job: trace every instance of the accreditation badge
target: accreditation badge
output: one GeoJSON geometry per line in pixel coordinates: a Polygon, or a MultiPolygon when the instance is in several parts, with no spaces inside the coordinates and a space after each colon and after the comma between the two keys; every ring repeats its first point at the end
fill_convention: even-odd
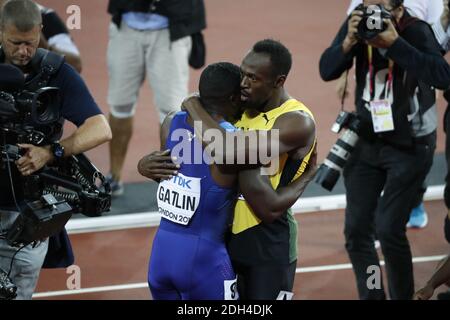
{"type": "Polygon", "coordinates": [[[380,100],[376,101],[371,101],[370,106],[374,131],[378,133],[393,131],[394,129],[394,124],[391,104],[386,100],[380,100]]]}
{"type": "Polygon", "coordinates": [[[169,180],[165,180],[159,183],[157,194],[158,209],[161,217],[182,225],[187,225],[192,218],[199,205],[201,192],[201,178],[189,177],[179,173],[178,175],[173,177],[169,180]]]}

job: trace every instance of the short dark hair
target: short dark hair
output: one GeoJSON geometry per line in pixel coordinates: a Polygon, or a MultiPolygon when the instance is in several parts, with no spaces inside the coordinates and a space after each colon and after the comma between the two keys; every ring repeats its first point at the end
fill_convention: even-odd
{"type": "Polygon", "coordinates": [[[390,0],[390,3],[393,8],[397,8],[401,6],[404,2],[404,0],[390,0]]]}
{"type": "Polygon", "coordinates": [[[3,6],[0,13],[0,28],[3,29],[8,24],[13,24],[19,31],[24,32],[28,32],[36,26],[42,24],[42,18],[40,10],[38,6],[34,1],[30,0],[8,0],[3,6]]]}
{"type": "Polygon", "coordinates": [[[226,62],[219,62],[207,66],[203,71],[200,77],[199,86],[199,92],[202,100],[208,99],[221,100],[227,99],[234,94],[238,93],[240,89],[240,68],[236,65],[226,62]]]}
{"type": "Polygon", "coordinates": [[[270,39],[266,39],[256,43],[252,49],[253,52],[267,54],[270,58],[273,70],[275,76],[282,75],[288,75],[292,66],[292,56],[288,49],[280,42],[275,40],[270,39]]]}

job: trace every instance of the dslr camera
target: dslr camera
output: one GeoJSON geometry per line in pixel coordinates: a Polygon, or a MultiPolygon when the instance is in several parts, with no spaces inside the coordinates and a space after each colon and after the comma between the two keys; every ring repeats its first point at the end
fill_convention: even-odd
{"type": "Polygon", "coordinates": [[[384,21],[384,19],[392,19],[392,15],[382,4],[366,6],[362,4],[355,9],[363,12],[362,20],[360,22],[358,26],[358,31],[357,36],[362,40],[370,40],[377,36],[380,33],[386,30],[388,26],[384,21]]]}
{"type": "Polygon", "coordinates": [[[338,116],[332,128],[332,132],[339,133],[345,127],[345,131],[343,133],[332,147],[324,162],[318,170],[315,181],[328,191],[332,191],[341,174],[346,163],[359,140],[359,133],[361,125],[361,122],[356,114],[344,111],[342,111],[338,116]]]}

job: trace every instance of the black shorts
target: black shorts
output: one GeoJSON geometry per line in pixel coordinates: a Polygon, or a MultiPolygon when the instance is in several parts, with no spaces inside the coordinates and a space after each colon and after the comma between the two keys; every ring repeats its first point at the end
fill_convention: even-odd
{"type": "Polygon", "coordinates": [[[237,284],[240,300],[276,300],[281,291],[292,292],[296,269],[297,260],[288,265],[269,265],[247,266],[236,262],[232,262],[233,267],[237,275],[237,284]]]}

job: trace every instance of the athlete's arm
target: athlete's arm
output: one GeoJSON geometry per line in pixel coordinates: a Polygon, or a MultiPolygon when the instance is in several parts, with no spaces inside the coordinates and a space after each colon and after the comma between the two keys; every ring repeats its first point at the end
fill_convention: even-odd
{"type": "Polygon", "coordinates": [[[297,179],[286,186],[274,190],[271,185],[268,176],[260,174],[260,169],[242,170],[239,174],[239,185],[242,193],[245,199],[250,206],[257,217],[265,223],[271,223],[282,215],[288,209],[292,206],[303,193],[307,185],[313,178],[317,169],[317,153],[315,147],[304,173],[297,179]]]}
{"type": "Polygon", "coordinates": [[[157,182],[161,180],[169,179],[176,175],[178,170],[180,166],[172,162],[172,158],[170,155],[170,150],[165,150],[166,140],[169,133],[171,123],[174,116],[176,112],[173,112],[167,115],[160,128],[160,151],[155,151],[143,157],[138,163],[138,171],[141,175],[151,179],[157,182]]]}
{"type": "Polygon", "coordinates": [[[415,300],[426,300],[430,299],[433,295],[435,289],[446,282],[450,281],[450,256],[448,256],[442,264],[436,271],[427,283],[422,289],[418,290],[414,297],[415,300]]]}
{"type": "Polygon", "coordinates": [[[204,110],[198,97],[192,96],[183,102],[183,106],[194,120],[202,123],[200,132],[198,125],[194,128],[196,133],[202,141],[203,145],[206,146],[217,140],[206,141],[207,132],[212,129],[221,134],[222,141],[224,141],[223,148],[215,148],[215,159],[217,163],[232,164],[242,163],[241,159],[245,159],[245,164],[267,164],[263,161],[277,157],[282,154],[298,148],[312,146],[309,135],[305,135],[305,129],[311,132],[315,130],[315,125],[313,119],[304,112],[300,111],[290,112],[280,116],[275,122],[272,130],[259,130],[245,131],[227,132],[204,110]],[[278,147],[278,152],[274,153],[275,147],[278,147]],[[255,163],[250,163],[252,159],[255,163]],[[252,141],[248,144],[246,141],[252,141]],[[234,143],[225,143],[230,142],[234,141],[234,143]]]}

